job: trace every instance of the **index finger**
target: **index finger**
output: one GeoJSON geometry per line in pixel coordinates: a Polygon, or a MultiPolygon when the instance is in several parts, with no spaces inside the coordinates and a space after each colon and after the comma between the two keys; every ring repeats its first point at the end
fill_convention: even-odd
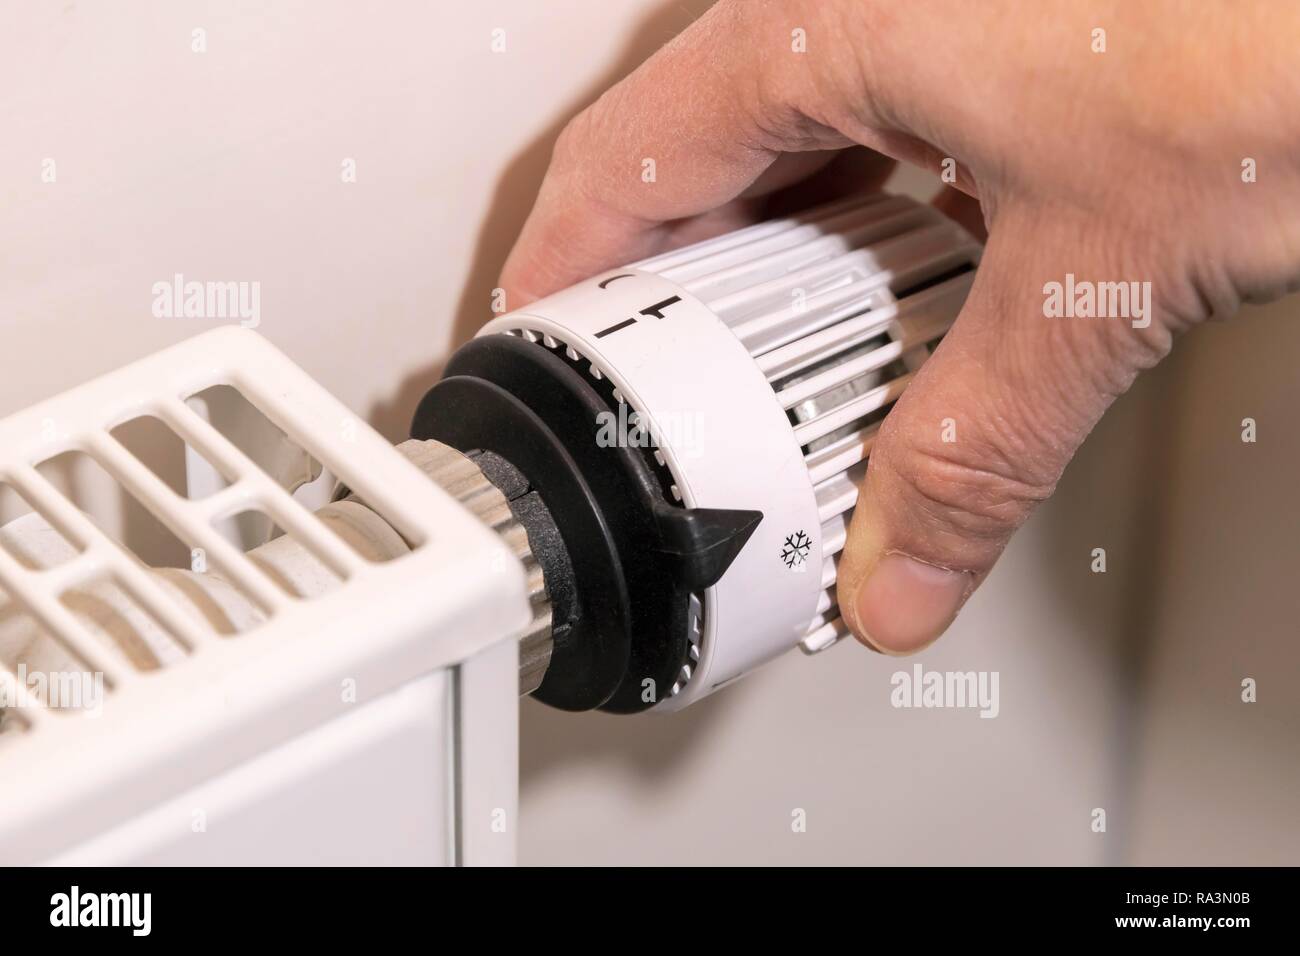
{"type": "MultiPolygon", "coordinates": [[[[773,26],[768,5],[720,3],[575,118],[561,134],[535,205],[504,268],[501,281],[512,309],[602,270],[660,252],[671,240],[674,222],[708,213],[755,188],[776,188],[798,180],[828,160],[822,151],[850,145],[850,139],[807,118],[797,105],[813,82],[814,58],[780,55],[791,36],[773,26]],[[776,163],[781,153],[800,153],[776,163]]],[[[735,224],[719,221],[716,232],[735,224]]]]}

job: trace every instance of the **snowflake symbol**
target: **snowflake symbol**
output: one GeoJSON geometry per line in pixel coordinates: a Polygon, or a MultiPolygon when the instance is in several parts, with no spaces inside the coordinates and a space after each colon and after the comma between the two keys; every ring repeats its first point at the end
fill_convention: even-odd
{"type": "Polygon", "coordinates": [[[801,567],[807,560],[811,546],[811,538],[801,530],[786,537],[780,556],[787,568],[801,567]]]}

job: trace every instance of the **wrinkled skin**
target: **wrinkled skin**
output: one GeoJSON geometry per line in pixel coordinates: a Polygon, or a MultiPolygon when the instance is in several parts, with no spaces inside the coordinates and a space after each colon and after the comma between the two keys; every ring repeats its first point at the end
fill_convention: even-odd
{"type": "Polygon", "coordinates": [[[1300,6],[1266,1],[980,0],[724,0],[569,123],[559,140],[539,198],[501,277],[511,309],[610,267],[746,224],[776,208],[881,184],[891,158],[941,171],[945,159],[955,160],[961,196],[941,196],[940,207],[989,238],[977,279],[956,324],[881,427],[839,572],[840,610],[861,641],[888,654],[913,652],[938,638],[1038,502],[1051,495],[1065,465],[1111,403],[1170,350],[1174,335],[1206,319],[1230,317],[1242,302],[1274,299],[1300,284],[1300,6]],[[1069,274],[1093,282],[1150,281],[1154,305],[1145,328],[1123,318],[1049,318],[1044,315],[1044,285],[1069,274]],[[656,160],[656,182],[641,181],[642,158],[656,160]],[[794,29],[806,31],[806,53],[790,49],[794,29]],[[954,420],[957,441],[943,441],[943,420],[954,420]],[[1095,28],[1105,29],[1105,52],[1096,52],[1095,28]]]}

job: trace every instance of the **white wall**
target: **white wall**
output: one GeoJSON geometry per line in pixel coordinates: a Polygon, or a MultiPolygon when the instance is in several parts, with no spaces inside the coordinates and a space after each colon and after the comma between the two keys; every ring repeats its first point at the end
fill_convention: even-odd
{"type": "MultiPolygon", "coordinates": [[[[1295,561],[1296,385],[1294,300],[1240,335],[1238,325],[1195,334],[1209,343],[1152,374],[1103,426],[947,639],[919,660],[927,667],[1000,671],[1001,716],[892,710],[888,679],[898,664],[845,645],[812,660],[794,654],[677,718],[558,714],[530,702],[523,707],[521,856],[524,862],[1143,862],[1296,861],[1295,561]],[[1246,460],[1234,436],[1243,408],[1259,411],[1262,438],[1246,460]],[[1259,672],[1260,704],[1233,703],[1240,674],[1259,672]],[[1103,545],[1111,555],[1108,575],[1088,572],[1089,551],[1103,545]],[[1090,832],[1091,808],[1108,808],[1109,832],[1090,832]],[[807,834],[790,832],[793,809],[807,811],[807,834]]],[[[451,349],[485,319],[497,270],[526,213],[562,121],[687,23],[705,3],[591,0],[404,3],[11,3],[0,9],[0,187],[5,213],[0,239],[1,414],[208,327],[204,321],[153,318],[151,284],[174,275],[261,282],[261,331],[345,402],[395,439],[451,349]],[[207,30],[207,53],[190,52],[193,28],[207,30]],[[506,53],[489,51],[492,28],[506,29],[506,53]],[[355,158],[359,182],[341,183],[341,163],[355,158]],[[41,182],[43,159],[55,159],[57,183],[41,182]]]]}

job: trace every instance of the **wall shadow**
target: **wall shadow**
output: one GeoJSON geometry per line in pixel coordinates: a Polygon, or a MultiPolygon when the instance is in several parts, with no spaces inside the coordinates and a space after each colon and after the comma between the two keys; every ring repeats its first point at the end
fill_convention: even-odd
{"type": "MultiPolygon", "coordinates": [[[[614,65],[576,97],[560,106],[546,128],[507,164],[498,179],[488,212],[478,228],[468,276],[457,302],[452,329],[452,351],[473,337],[480,327],[493,317],[490,311],[491,290],[496,287],[502,266],[532,207],[547,168],[555,141],[568,120],[625,76],[707,10],[714,0],[677,0],[657,7],[645,16],[615,60],[614,65]]],[[[372,408],[369,418],[372,425],[390,440],[405,438],[412,414],[423,395],[439,380],[450,353],[403,380],[391,396],[372,408]]]]}

